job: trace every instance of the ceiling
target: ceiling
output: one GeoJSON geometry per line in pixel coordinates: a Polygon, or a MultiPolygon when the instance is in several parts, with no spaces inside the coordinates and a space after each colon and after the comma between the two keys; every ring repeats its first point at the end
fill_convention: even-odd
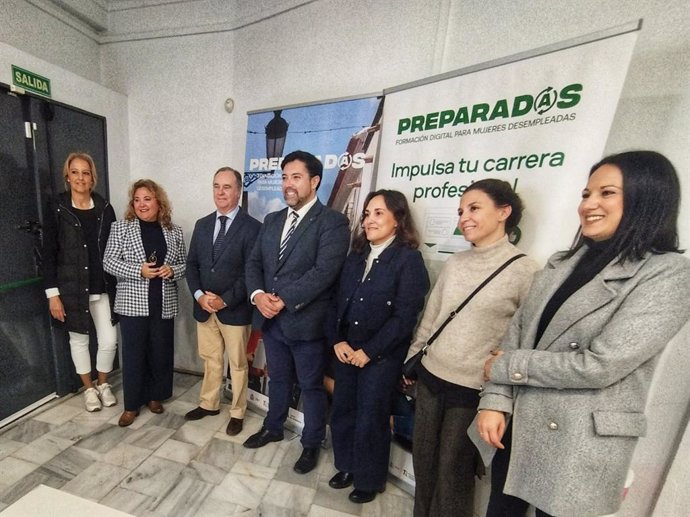
{"type": "Polygon", "coordinates": [[[101,44],[198,34],[230,31],[241,28],[321,0],[26,0],[27,2],[59,19],[101,44]]]}

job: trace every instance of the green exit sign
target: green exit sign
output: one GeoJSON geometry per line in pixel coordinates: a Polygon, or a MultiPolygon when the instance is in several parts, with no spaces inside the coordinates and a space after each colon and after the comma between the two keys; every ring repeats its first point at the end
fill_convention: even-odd
{"type": "Polygon", "coordinates": [[[51,95],[51,88],[49,79],[19,67],[12,65],[12,76],[13,84],[17,86],[38,94],[50,97],[51,95]]]}

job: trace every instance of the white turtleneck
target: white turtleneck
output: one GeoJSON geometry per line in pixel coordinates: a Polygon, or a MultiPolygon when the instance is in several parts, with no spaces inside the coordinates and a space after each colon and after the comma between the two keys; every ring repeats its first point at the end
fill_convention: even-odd
{"type": "Polygon", "coordinates": [[[381,254],[395,239],[396,235],[394,233],[390,238],[382,243],[377,245],[369,242],[369,245],[371,250],[367,258],[366,266],[362,279],[363,281],[366,277],[371,268],[373,263],[381,254]]]}

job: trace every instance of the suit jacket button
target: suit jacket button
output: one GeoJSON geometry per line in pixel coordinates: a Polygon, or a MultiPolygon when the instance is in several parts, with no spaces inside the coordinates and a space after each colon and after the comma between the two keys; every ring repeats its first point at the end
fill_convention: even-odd
{"type": "Polygon", "coordinates": [[[211,272],[215,273],[215,269],[213,268],[211,268],[211,272]]]}
{"type": "Polygon", "coordinates": [[[576,342],[573,342],[569,343],[569,348],[573,350],[576,350],[580,348],[579,344],[576,342]]]}
{"type": "Polygon", "coordinates": [[[523,375],[521,373],[517,372],[516,372],[511,375],[511,376],[513,380],[518,381],[523,379],[523,375]]]}
{"type": "Polygon", "coordinates": [[[552,430],[558,430],[558,424],[554,422],[550,422],[548,425],[549,429],[552,430]]]}
{"type": "Polygon", "coordinates": [[[277,281],[278,279],[278,277],[276,276],[272,278],[274,279],[272,280],[277,281]]]}
{"type": "Polygon", "coordinates": [[[363,301],[365,299],[362,297],[360,297],[359,301],[363,301]]]}
{"type": "Polygon", "coordinates": [[[358,325],[359,323],[360,322],[356,321],[355,320],[354,325],[358,325]]]}
{"type": "Polygon", "coordinates": [[[392,303],[389,299],[386,303],[388,306],[392,305],[392,303]]]}

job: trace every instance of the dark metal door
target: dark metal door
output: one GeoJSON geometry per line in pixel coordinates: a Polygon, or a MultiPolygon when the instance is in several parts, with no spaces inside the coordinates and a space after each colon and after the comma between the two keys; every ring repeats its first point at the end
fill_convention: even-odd
{"type": "Polygon", "coordinates": [[[33,149],[30,126],[26,125],[27,105],[22,99],[8,93],[8,89],[2,88],[0,94],[0,244],[2,258],[0,262],[0,421],[50,395],[55,392],[55,369],[46,300],[39,270],[40,236],[40,198],[33,162],[33,149]]]}
{"type": "MultiPolygon", "coordinates": [[[[98,173],[97,191],[108,199],[108,185],[105,118],[35,96],[15,96],[5,85],[0,85],[0,272],[0,424],[50,397],[75,391],[82,385],[72,365],[66,332],[52,328],[40,270],[40,234],[44,208],[49,197],[65,190],[61,168],[69,153],[76,151],[89,153],[94,159],[98,173]]],[[[92,340],[93,358],[97,344],[94,336],[92,340]]]]}

